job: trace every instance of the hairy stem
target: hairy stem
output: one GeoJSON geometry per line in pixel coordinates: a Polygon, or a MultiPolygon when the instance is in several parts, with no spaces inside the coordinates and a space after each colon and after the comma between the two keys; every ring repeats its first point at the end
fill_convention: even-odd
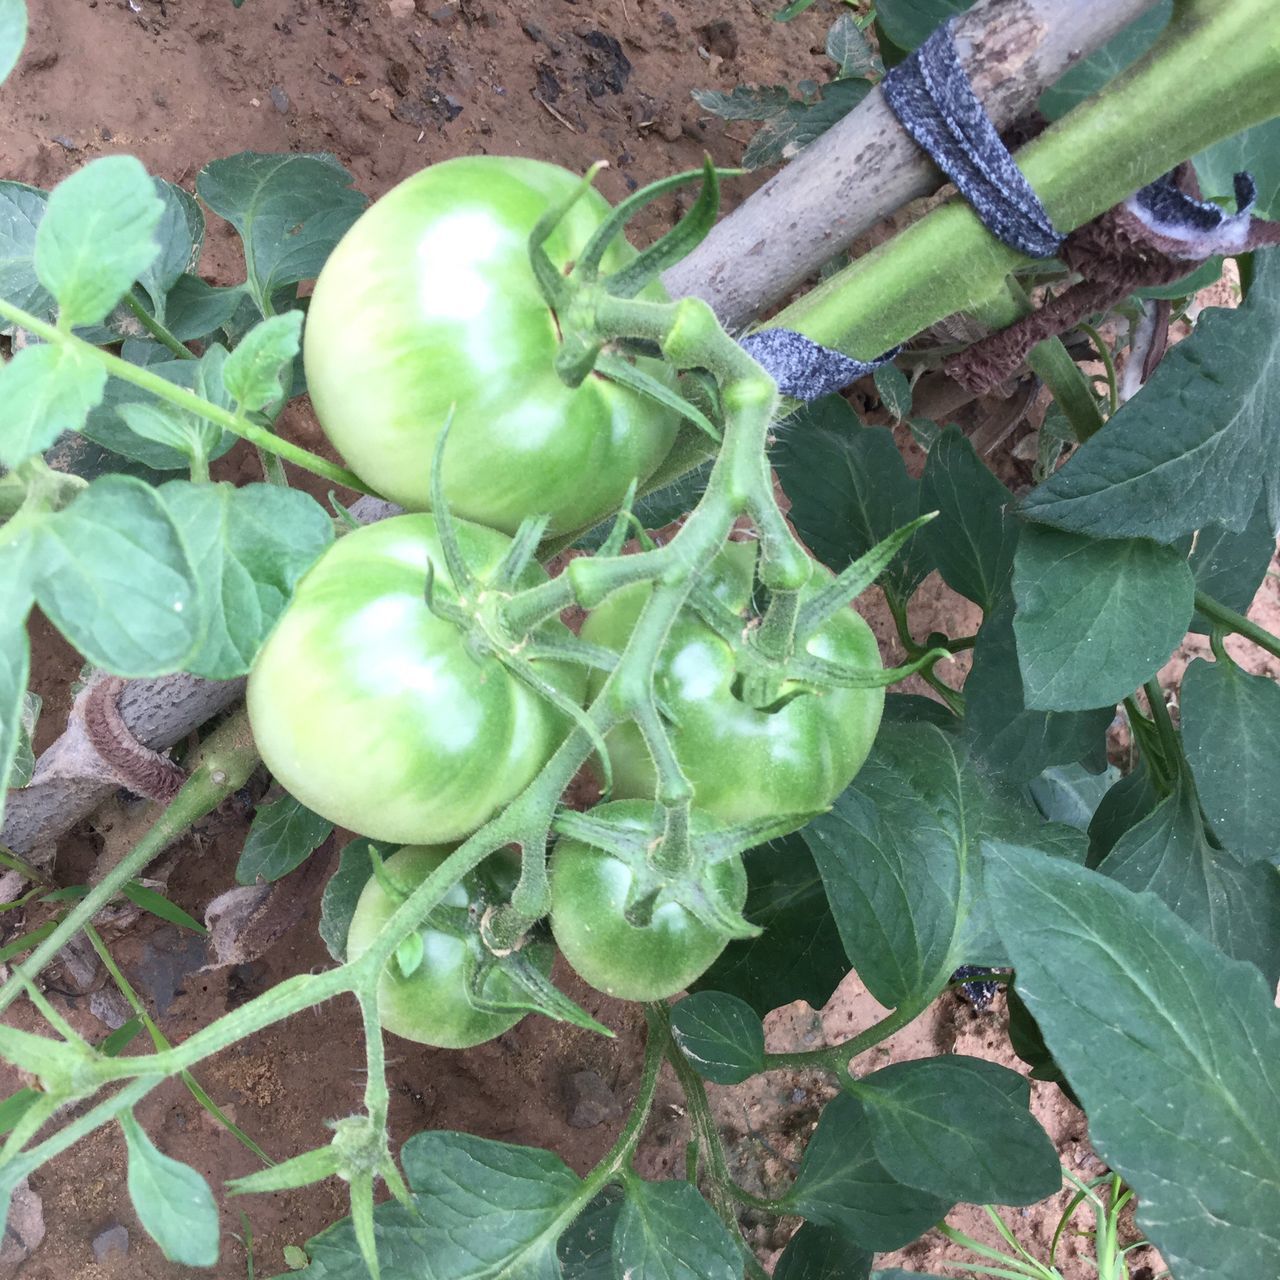
{"type": "Polygon", "coordinates": [[[1202,592],[1196,591],[1195,596],[1195,606],[1198,611],[1219,625],[1226,631],[1238,634],[1280,659],[1280,638],[1243,615],[1234,611],[1202,592]]]}

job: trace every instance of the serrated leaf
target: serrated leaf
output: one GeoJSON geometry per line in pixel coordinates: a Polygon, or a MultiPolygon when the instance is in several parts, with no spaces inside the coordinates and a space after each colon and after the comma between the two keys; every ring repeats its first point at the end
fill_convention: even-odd
{"type": "Polygon", "coordinates": [[[154,315],[163,324],[166,319],[167,295],[184,273],[194,270],[198,262],[203,241],[205,227],[204,216],[196,200],[182,188],[159,178],[153,178],[156,193],[163,203],[163,212],[155,231],[159,251],[154,260],[137,276],[137,283],[141,285],[151,302],[154,315]]]}
{"type": "Polygon", "coordinates": [[[217,425],[162,403],[127,402],[117,406],[116,411],[129,429],[137,436],[173,450],[187,459],[208,459],[210,453],[217,445],[223,433],[217,425]]]}
{"type": "Polygon", "coordinates": [[[749,1004],[734,996],[715,991],[701,991],[677,1003],[671,1014],[672,1033],[680,1050],[702,1077],[720,1085],[739,1083],[764,1070],[765,1037],[760,1018],[749,1004]]]}
{"type": "Polygon", "coordinates": [[[750,141],[743,154],[742,166],[750,170],[794,158],[800,151],[846,115],[869,94],[873,86],[869,80],[855,78],[833,80],[822,87],[816,100],[791,100],[777,113],[766,120],[750,141]]]}
{"type": "Polygon", "coordinates": [[[188,1266],[212,1267],[218,1258],[219,1232],[218,1211],[208,1184],[194,1169],[160,1152],[143,1131],[131,1112],[124,1112],[120,1118],[128,1152],[127,1184],[131,1200],[143,1227],[159,1246],[169,1261],[188,1266]]]}
{"type": "MultiPolygon", "coordinates": [[[[382,1280],[454,1280],[463,1275],[478,1280],[561,1280],[556,1248],[561,1216],[581,1188],[581,1181],[553,1152],[490,1141],[459,1133],[432,1131],[411,1136],[402,1149],[402,1166],[415,1203],[410,1208],[392,1200],[374,1207],[374,1229],[382,1280]]],[[[311,1264],[299,1274],[307,1280],[365,1280],[367,1273],[349,1217],[306,1242],[311,1264]]]]}
{"type": "Polygon", "coordinates": [[[95,481],[63,510],[41,522],[36,531],[40,573],[35,582],[37,604],[88,661],[113,673],[129,676],[152,676],[183,669],[202,641],[205,631],[196,576],[184,540],[160,494],[142,481],[122,476],[107,476],[95,481]]]}
{"type": "MultiPolygon", "coordinates": [[[[21,309],[43,316],[52,314],[53,300],[40,283],[35,271],[34,259],[37,228],[45,212],[48,197],[44,191],[18,182],[0,181],[0,296],[21,309]]],[[[13,326],[8,320],[0,320],[0,333],[13,333],[13,326]]]]}
{"type": "Polygon", "coordinates": [[[909,53],[925,41],[935,28],[946,22],[949,18],[970,8],[975,0],[879,0],[876,6],[877,19],[892,42],[905,52],[909,53]]]}
{"type": "Polygon", "coordinates": [[[1019,1205],[1034,1203],[1056,1192],[1061,1185],[1061,1171],[1053,1144],[1029,1111],[1030,1087],[1023,1077],[995,1063],[955,1054],[894,1064],[860,1079],[855,1090],[864,1105],[876,1153],[891,1176],[926,1193],[957,1201],[1019,1205]]]}
{"type": "Polygon", "coordinates": [[[699,105],[724,119],[733,120],[764,121],[779,113],[792,100],[790,92],[783,86],[760,87],[737,84],[729,94],[719,91],[695,89],[691,95],[699,105]]]}
{"type": "Polygon", "coordinates": [[[260,483],[239,487],[170,481],[157,490],[187,546],[200,588],[199,605],[204,628],[203,643],[188,659],[186,670],[211,679],[227,679],[245,673],[292,595],[295,584],[333,540],[333,523],[315,500],[302,491],[260,483]]]}
{"type": "Polygon", "coordinates": [[[618,1217],[613,1240],[613,1256],[617,1274],[633,1280],[741,1280],[743,1259],[727,1230],[695,1186],[683,1181],[651,1182],[634,1179],[627,1182],[625,1201],[618,1217]]]}
{"type": "Polygon", "coordinates": [[[971,444],[957,427],[948,427],[931,446],[921,482],[920,506],[923,511],[937,510],[940,515],[918,534],[947,585],[978,605],[988,614],[1008,588],[1019,526],[1005,511],[1013,496],[979,459],[971,444]]]}
{"type": "MultiPolygon", "coordinates": [[[[808,405],[781,424],[771,457],[786,495],[791,500],[790,518],[808,547],[836,573],[920,514],[919,484],[908,476],[902,458],[887,429],[863,427],[847,403],[834,395],[808,405]]],[[[910,540],[878,581],[905,601],[933,567],[918,536],[910,540]]]]}
{"type": "Polygon", "coordinates": [[[993,837],[1017,838],[1083,859],[1085,840],[1072,831],[1045,825],[1027,802],[998,794],[965,760],[962,747],[936,727],[923,723],[883,725],[871,755],[859,775],[828,812],[811,822],[802,833],[820,869],[847,957],[874,997],[886,1007],[895,1007],[939,988],[961,963],[1000,965],[1005,960],[990,926],[981,879],[980,842],[993,837]]]}
{"type": "Polygon", "coordinates": [[[81,429],[91,409],[101,401],[108,378],[103,368],[70,346],[39,344],[23,348],[0,367],[0,401],[6,408],[0,424],[0,463],[11,468],[51,446],[63,432],[81,429]]]}
{"type": "Polygon", "coordinates": [[[1013,588],[1017,609],[1013,623],[1027,707],[1040,710],[1075,711],[1116,704],[1159,670],[1185,636],[1193,611],[1194,583],[1189,567],[1177,550],[1145,539],[1100,541],[1050,529],[1031,527],[1023,529],[1015,557],[1013,588]]]}
{"type": "Polygon", "coordinates": [[[875,53],[853,14],[846,12],[839,15],[828,31],[825,46],[826,55],[837,65],[840,77],[854,77],[878,74],[883,70],[875,53]]]}
{"type": "Polygon", "coordinates": [[[1161,0],[1154,7],[1137,17],[1097,51],[1073,66],[1040,96],[1040,110],[1051,120],[1058,119],[1086,99],[1091,97],[1148,51],[1168,24],[1172,13],[1172,0],[1161,0]]]}
{"type": "Polygon", "coordinates": [[[1247,861],[1264,860],[1280,864],[1280,685],[1268,678],[1246,674],[1233,664],[1196,661],[1186,670],[1181,689],[1182,731],[1184,747],[1208,821],[1227,848],[1247,861]]]}
{"type": "Polygon", "coordinates": [[[298,866],[322,844],[333,831],[333,824],[315,813],[286,793],[273,802],[258,806],[236,868],[236,881],[244,885],[278,880],[298,866]]]}
{"type": "Polygon", "coordinates": [[[297,310],[265,319],[248,332],[226,359],[223,369],[224,385],[243,412],[256,412],[281,401],[288,391],[288,382],[282,388],[281,379],[299,351],[303,314],[297,310]]]}
{"type": "Polygon", "coordinates": [[[911,384],[905,373],[892,362],[881,366],[874,370],[873,379],[883,407],[889,413],[899,422],[908,417],[911,411],[912,393],[911,384]]]}
{"type": "Polygon", "coordinates": [[[1028,781],[1050,766],[1078,761],[1088,755],[1105,752],[1105,735],[1114,715],[1114,705],[1088,711],[1054,712],[1027,708],[1014,633],[1014,607],[1012,597],[1006,594],[982,623],[977,636],[970,673],[965,682],[965,713],[962,732],[971,752],[992,774],[1010,783],[1028,781]]]}
{"type": "Polygon", "coordinates": [[[834,1229],[810,1222],[803,1225],[788,1243],[773,1272],[774,1280],[868,1280],[873,1256],[871,1252],[851,1246],[847,1236],[834,1229]]]}
{"type": "Polygon", "coordinates": [[[1258,188],[1256,213],[1273,218],[1280,214],[1280,120],[1273,119],[1220,142],[1195,157],[1194,162],[1202,193],[1206,199],[1226,198],[1234,201],[1234,174],[1247,170],[1253,177],[1258,188]]]}
{"type": "Polygon", "coordinates": [[[1017,987],[1089,1116],[1089,1136],[1096,1151],[1136,1192],[1138,1223],[1179,1280],[1249,1280],[1280,1273],[1280,1015],[1273,1006],[1274,992],[1255,967],[1227,959],[1151,894],[1136,894],[1095,873],[1049,860],[1028,850],[1003,845],[987,850],[996,921],[1017,969],[1017,987]]]}
{"type": "Polygon", "coordinates": [[[1272,867],[1259,863],[1247,864],[1230,852],[1213,848],[1206,837],[1195,789],[1186,778],[1179,778],[1174,793],[1161,801],[1152,812],[1119,839],[1097,869],[1135,892],[1151,891],[1188,924],[1230,957],[1255,964],[1272,985],[1280,978],[1280,878],[1272,867]]]}
{"type": "Polygon", "coordinates": [[[815,1008],[823,1007],[848,970],[821,876],[802,834],[796,833],[746,852],[744,859],[749,885],[745,916],[764,931],[756,938],[731,942],[712,966],[693,985],[695,990],[709,989],[726,992],[745,1001],[761,1018],[775,1008],[801,998],[815,1008]]]}
{"type": "MultiPolygon", "coordinates": [[[[1198,531],[1189,561],[1197,590],[1238,613],[1246,613],[1265,577],[1276,550],[1276,535],[1270,524],[1265,505],[1260,499],[1245,529],[1238,533],[1216,525],[1198,531]]],[[[1191,630],[1206,635],[1213,625],[1197,611],[1191,623],[1191,630]]]]}
{"type": "Polygon", "coordinates": [[[1148,537],[1167,543],[1211,523],[1242,531],[1251,518],[1261,490],[1265,492],[1270,525],[1280,528],[1280,421],[1273,408],[1280,399],[1280,254],[1259,253],[1253,284],[1240,307],[1206,309],[1190,337],[1172,347],[1147,384],[1108,421],[1106,429],[1085,442],[1064,466],[1023,500],[1022,509],[1031,519],[1063,529],[1103,537],[1148,537]]]}
{"type": "Polygon", "coordinates": [[[130,156],[109,156],[94,160],[61,182],[51,192],[35,238],[35,268],[39,281],[58,303],[59,323],[67,327],[100,323],[157,256],[160,248],[153,235],[165,208],[141,162],[130,156]]]}
{"type": "Polygon", "coordinates": [[[244,152],[209,163],[197,177],[197,194],[215,212],[233,224],[244,243],[248,286],[261,315],[271,315],[273,297],[285,286],[316,277],[329,253],[366,206],[366,198],[351,187],[352,175],[330,154],[272,154],[244,152]]]}
{"type": "Polygon", "coordinates": [[[16,65],[26,40],[28,25],[28,18],[25,0],[0,0],[0,84],[6,79],[16,65]]]}
{"type": "Polygon", "coordinates": [[[347,938],[351,920],[361,893],[372,874],[371,849],[385,859],[400,846],[375,842],[359,836],[344,846],[340,853],[338,865],[323,889],[318,931],[332,958],[339,963],[345,962],[347,938]]]}
{"type": "Polygon", "coordinates": [[[862,1102],[846,1093],[838,1095],[824,1108],[815,1131],[806,1148],[796,1181],[782,1199],[786,1207],[813,1222],[835,1230],[867,1250],[893,1250],[909,1243],[945,1216],[955,1202],[908,1187],[890,1174],[875,1151],[871,1128],[862,1102]]]}

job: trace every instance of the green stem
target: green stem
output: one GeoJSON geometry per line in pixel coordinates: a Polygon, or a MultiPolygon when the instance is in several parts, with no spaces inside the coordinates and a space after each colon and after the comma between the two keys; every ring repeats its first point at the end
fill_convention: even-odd
{"type": "Polygon", "coordinates": [[[1182,754],[1177,733],[1174,728],[1159,681],[1154,678],[1146,682],[1143,686],[1163,753],[1171,771],[1176,775],[1182,754]]]}
{"type": "Polygon", "coordinates": [[[841,1043],[812,1050],[765,1054],[765,1070],[793,1067],[822,1067],[843,1078],[849,1075],[848,1065],[851,1061],[911,1023],[931,1004],[936,993],[907,1002],[849,1040],[841,1043]]]}
{"type": "Polygon", "coordinates": [[[159,342],[180,359],[195,360],[199,358],[150,313],[146,309],[134,292],[130,290],[123,299],[126,306],[150,336],[159,342]]]}
{"type": "MultiPolygon", "coordinates": [[[[1018,162],[1057,227],[1068,232],[1097,216],[1192,155],[1280,112],[1280,70],[1274,33],[1274,0],[1185,0],[1153,50],[1096,97],[1084,103],[1017,153],[1018,162]],[[1134,128],[1136,120],[1159,120],[1158,129],[1134,128]]],[[[770,320],[769,325],[797,329],[819,342],[866,358],[903,342],[949,314],[971,310],[998,295],[1009,272],[1029,261],[992,237],[966,203],[956,200],[944,205],[821,284],[770,320]]]]}
{"type": "Polygon", "coordinates": [[[1195,609],[1228,631],[1242,636],[1280,659],[1280,639],[1245,616],[1234,611],[1202,592],[1195,592],[1195,609]]]}
{"type": "Polygon", "coordinates": [[[72,347],[78,354],[99,364],[111,374],[177,407],[196,414],[269,452],[277,455],[312,473],[364,494],[374,493],[354,474],[264,429],[143,367],[132,364],[0,299],[0,316],[49,342],[72,347]]]}
{"type": "Polygon", "coordinates": [[[1088,335],[1098,357],[1103,364],[1108,387],[1108,396],[1109,414],[1114,415],[1119,405],[1118,384],[1114,360],[1111,352],[1098,331],[1093,325],[1082,322],[1077,327],[1088,335]]]}
{"type": "Polygon", "coordinates": [[[200,745],[199,760],[185,785],[139,842],[95,887],[69,911],[55,931],[21,964],[0,991],[0,1010],[7,1008],[22,991],[24,982],[32,982],[63,945],[174,840],[243,784],[259,761],[248,727],[247,713],[240,712],[218,728],[200,745]]]}

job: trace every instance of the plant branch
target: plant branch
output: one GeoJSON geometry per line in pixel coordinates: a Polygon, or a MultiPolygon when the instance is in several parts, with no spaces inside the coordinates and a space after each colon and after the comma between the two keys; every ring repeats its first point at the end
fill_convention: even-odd
{"type": "Polygon", "coordinates": [[[1238,634],[1280,659],[1280,638],[1265,629],[1245,616],[1230,609],[1205,593],[1197,591],[1195,595],[1195,606],[1197,610],[1229,632],[1238,634]]]}

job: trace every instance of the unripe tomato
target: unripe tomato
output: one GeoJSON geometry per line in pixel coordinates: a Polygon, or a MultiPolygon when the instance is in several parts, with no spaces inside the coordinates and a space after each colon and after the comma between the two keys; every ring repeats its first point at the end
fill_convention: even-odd
{"type": "MultiPolygon", "coordinates": [[[[383,1027],[401,1037],[440,1048],[461,1049],[488,1041],[510,1029],[526,1015],[522,1012],[495,1012],[477,1008],[467,993],[467,968],[484,957],[478,922],[486,906],[509,895],[519,875],[519,859],[499,852],[453,886],[419,931],[424,945],[421,963],[406,977],[394,956],[384,968],[379,988],[379,1014],[383,1027]]],[[[348,931],[347,958],[353,961],[361,957],[401,903],[372,876],[361,893],[348,931]]],[[[389,857],[384,865],[385,874],[408,894],[449,856],[449,847],[410,846],[389,857]]],[[[545,975],[550,973],[554,952],[548,943],[529,943],[531,957],[545,975]]]]}
{"type": "MultiPolygon", "coordinates": [[[[655,690],[675,721],[667,727],[679,762],[694,789],[694,805],[727,823],[824,810],[847,787],[869,754],[883,710],[884,690],[832,688],[819,692],[797,692],[770,711],[753,707],[739,698],[738,667],[733,648],[689,608],[673,624],[655,670],[655,690]]],[[[806,641],[809,654],[860,668],[881,668],[881,659],[871,628],[851,609],[842,609],[806,641]]],[[[653,798],[657,782],[648,750],[634,722],[614,728],[606,738],[616,798],[653,798]]],[[[648,584],[618,591],[590,614],[580,632],[583,640],[618,651],[623,649],[649,593],[648,584]]],[[[730,542],[715,562],[712,589],[735,613],[744,610],[750,601],[755,544],[730,542]]],[[[808,592],[816,592],[831,579],[828,571],[816,565],[808,592]]],[[[587,691],[593,698],[605,676],[593,671],[587,691]]]]}
{"type": "MultiPolygon", "coordinates": [[[[557,320],[538,288],[528,257],[528,236],[544,213],[572,192],[580,178],[560,167],[528,159],[479,156],[449,159],[408,178],[369,208],[342,239],[322,269],[308,310],[303,355],[311,400],[325,432],[354,471],[378,492],[415,511],[430,508],[430,470],[439,430],[454,415],[443,462],[446,498],[456,514],[511,533],[527,515],[551,514],[551,532],[577,529],[617,509],[632,478],[647,478],[670,449],[678,422],[670,411],[594,373],[574,389],[561,381],[553,366],[560,339],[557,320]]],[[[557,268],[573,263],[610,210],[600,194],[589,190],[572,208],[545,246],[557,268]]],[[[602,263],[606,272],[624,265],[635,253],[619,236],[602,263]]],[[[640,360],[651,374],[667,377],[661,362],[640,360]]],[[[659,286],[640,296],[666,298],[659,286]]]]}
{"type": "MultiPolygon", "coordinates": [[[[454,594],[432,514],[398,516],[343,536],[306,574],[250,672],[247,706],[255,739],[268,768],[292,795],[334,823],[374,839],[406,843],[459,839],[473,832],[526,787],[563,739],[568,720],[494,657],[476,655],[460,628],[430,611],[424,597],[429,562],[435,567],[435,592],[448,600],[454,594]]],[[[471,569],[482,576],[498,566],[510,542],[503,534],[458,521],[459,542],[471,569]]],[[[538,660],[534,664],[545,680],[580,703],[585,680],[581,668],[538,660]]],[[[519,586],[535,585],[547,576],[532,564],[519,586]]],[[[567,635],[558,621],[548,629],[567,635]]]]}
{"type": "MultiPolygon", "coordinates": [[[[647,1001],[663,999],[687,987],[713,963],[727,944],[729,937],[699,920],[668,891],[658,894],[649,921],[635,924],[627,918],[627,901],[636,879],[633,868],[621,857],[577,840],[561,838],[554,849],[550,869],[553,937],[569,964],[589,985],[616,998],[647,1001]]],[[[714,862],[710,882],[728,913],[740,912],[746,900],[747,880],[740,855],[732,854],[714,862]]],[[[653,814],[652,802],[609,802],[593,812],[609,816],[638,831],[648,830],[653,814]]],[[[696,849],[697,836],[714,823],[707,815],[693,812],[690,831],[696,849]]]]}

